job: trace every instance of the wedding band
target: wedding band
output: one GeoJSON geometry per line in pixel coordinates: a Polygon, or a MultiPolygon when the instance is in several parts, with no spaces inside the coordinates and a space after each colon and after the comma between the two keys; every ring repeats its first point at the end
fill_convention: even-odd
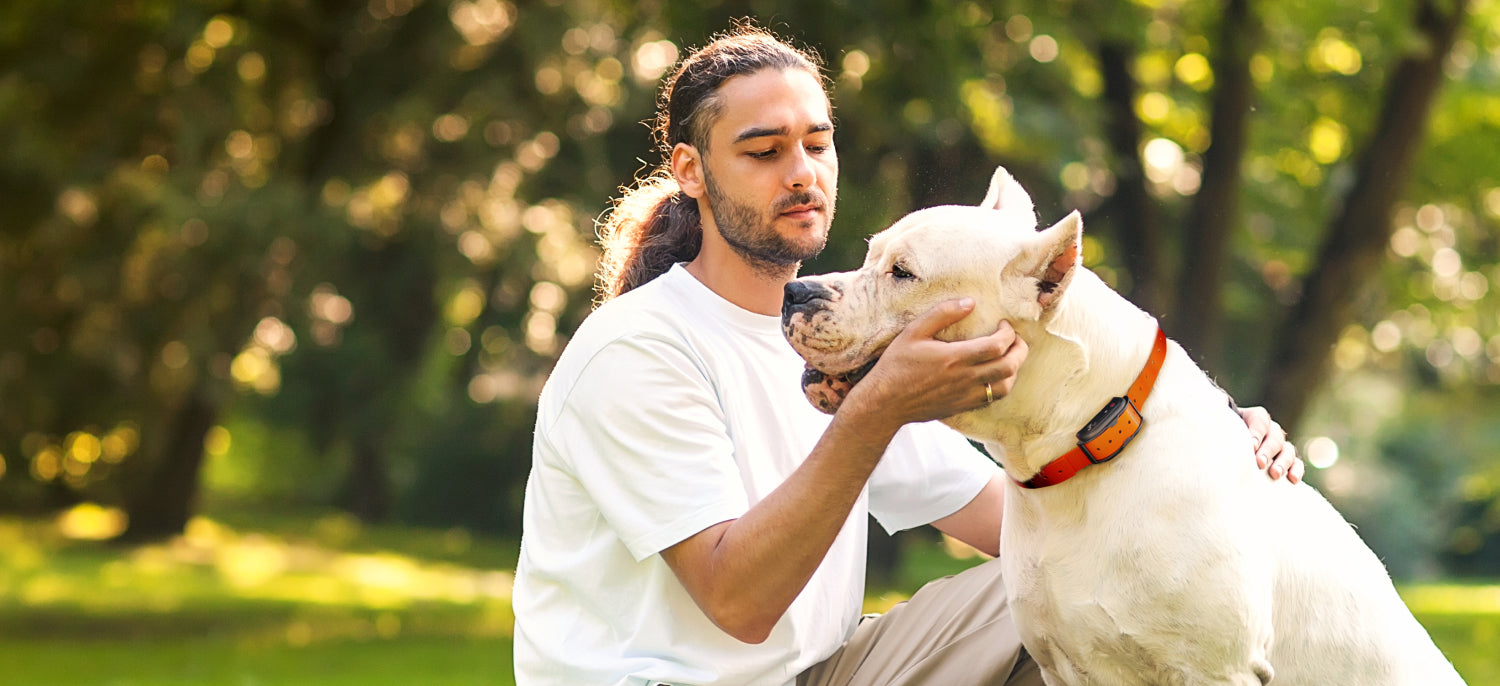
{"type": "Polygon", "coordinates": [[[988,404],[993,403],[994,400],[992,388],[991,384],[987,383],[985,384],[986,396],[986,403],[988,404]]]}

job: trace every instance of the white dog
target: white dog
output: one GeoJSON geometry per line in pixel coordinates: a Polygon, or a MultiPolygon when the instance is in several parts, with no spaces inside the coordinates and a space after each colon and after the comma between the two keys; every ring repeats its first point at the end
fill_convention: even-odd
{"type": "Polygon", "coordinates": [[[1031,349],[1011,392],[987,406],[946,421],[1000,458],[1009,479],[1000,550],[1011,606],[1024,643],[1050,684],[1269,684],[1403,686],[1464,683],[1398,596],[1384,567],[1341,516],[1311,486],[1271,480],[1255,467],[1248,431],[1226,397],[1176,344],[1162,340],[1153,387],[1149,365],[1159,326],[1080,264],[1082,221],[1077,212],[1039,232],[1031,199],[1002,167],[980,207],[941,206],[913,213],[872,239],[864,266],[857,271],[800,279],[789,286],[782,319],[786,336],[811,365],[804,381],[810,400],[829,412],[907,323],[942,300],[971,295],[977,303],[973,313],[940,335],[951,341],[987,334],[1008,319],[1031,349]],[[1087,424],[1094,461],[1077,450],[1087,424]],[[1076,465],[1054,462],[1066,454],[1076,465]]]}

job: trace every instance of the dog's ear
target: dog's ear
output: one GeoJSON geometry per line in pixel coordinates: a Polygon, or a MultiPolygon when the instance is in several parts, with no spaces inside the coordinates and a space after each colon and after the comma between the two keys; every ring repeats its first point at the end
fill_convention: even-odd
{"type": "Polygon", "coordinates": [[[1066,289],[1081,260],[1082,221],[1080,213],[1075,210],[1056,224],[1039,232],[1034,241],[1022,252],[1021,263],[1029,275],[1037,280],[1037,301],[1045,312],[1058,300],[1066,289]]]}
{"type": "Polygon", "coordinates": [[[1004,167],[1000,165],[994,173],[987,194],[978,207],[986,209],[1001,210],[1019,213],[1034,219],[1035,215],[1033,203],[1029,195],[1004,167]]]}

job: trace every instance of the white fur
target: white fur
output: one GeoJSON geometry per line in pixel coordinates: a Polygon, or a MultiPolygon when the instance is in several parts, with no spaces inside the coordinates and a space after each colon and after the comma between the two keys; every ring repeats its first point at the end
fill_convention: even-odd
{"type": "MultiPolygon", "coordinates": [[[[1257,684],[1359,685],[1462,684],[1462,680],[1407,609],[1380,562],[1341,517],[1312,486],[1270,480],[1255,464],[1248,430],[1222,393],[1173,342],[1159,378],[1142,410],[1145,426],[1123,454],[1055,486],[1032,490],[1009,484],[1000,550],[1012,609],[1024,643],[1051,684],[1257,684]]],[[[1014,480],[1025,480],[1076,443],[1074,435],[1111,397],[1123,394],[1143,366],[1155,332],[1155,323],[1077,262],[1082,225],[1076,214],[1038,233],[1030,196],[1001,168],[981,207],[937,207],[913,213],[872,239],[865,265],[857,271],[811,278],[838,293],[824,311],[787,320],[788,338],[813,365],[834,373],[857,367],[884,348],[906,323],[941,300],[967,295],[977,299],[976,312],[941,335],[950,340],[987,334],[1009,319],[1031,350],[1010,394],[985,408],[952,418],[947,423],[986,445],[1014,480]],[[1038,298],[1049,265],[1064,272],[1050,298],[1038,298]],[[917,279],[895,279],[891,264],[900,263],[917,279]]]]}

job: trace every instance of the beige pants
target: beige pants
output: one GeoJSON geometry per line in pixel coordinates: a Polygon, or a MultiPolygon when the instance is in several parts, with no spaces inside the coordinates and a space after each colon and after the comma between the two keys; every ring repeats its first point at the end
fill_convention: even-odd
{"type": "Polygon", "coordinates": [[[797,686],[907,686],[930,685],[955,686],[982,685],[1039,686],[1043,684],[1039,669],[1022,647],[1008,607],[999,564],[992,560],[954,576],[936,580],[922,587],[913,597],[884,614],[864,617],[851,639],[831,657],[801,674],[797,686]]]}

